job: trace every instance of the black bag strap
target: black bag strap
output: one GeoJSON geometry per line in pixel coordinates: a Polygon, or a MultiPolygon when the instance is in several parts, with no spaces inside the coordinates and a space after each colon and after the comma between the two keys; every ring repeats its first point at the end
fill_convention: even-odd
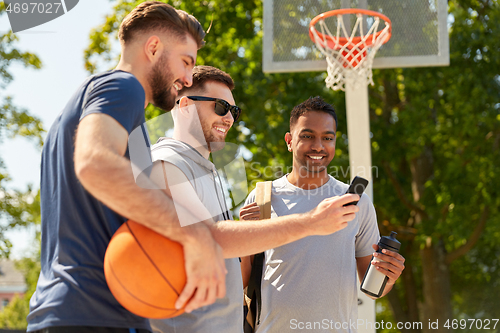
{"type": "Polygon", "coordinates": [[[247,294],[249,295],[252,300],[250,306],[252,313],[256,316],[253,319],[254,323],[254,327],[260,324],[260,314],[262,306],[261,289],[262,274],[264,259],[264,254],[262,251],[261,253],[255,254],[252,266],[250,277],[248,284],[247,294]]]}
{"type": "MultiPolygon", "coordinates": [[[[253,318],[253,328],[260,324],[260,315],[262,306],[261,289],[262,274],[265,255],[263,252],[254,255],[250,277],[248,284],[247,295],[249,295],[252,300],[250,307],[251,313],[254,314],[255,318],[253,318]]],[[[256,184],[256,202],[260,209],[260,219],[269,219],[271,216],[271,205],[272,181],[262,182],[256,184]]]]}

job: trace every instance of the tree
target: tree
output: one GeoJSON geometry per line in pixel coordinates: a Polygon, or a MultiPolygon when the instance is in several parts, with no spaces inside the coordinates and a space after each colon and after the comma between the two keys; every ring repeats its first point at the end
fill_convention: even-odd
{"type": "MultiPolygon", "coordinates": [[[[10,253],[11,243],[5,236],[5,231],[13,228],[24,227],[31,224],[40,224],[39,191],[30,186],[26,191],[13,190],[7,187],[10,178],[2,160],[0,158],[0,217],[2,221],[0,225],[0,256],[8,257],[10,253]]],[[[44,131],[40,120],[25,110],[15,106],[11,97],[3,95],[0,101],[0,143],[4,138],[24,137],[34,140],[40,148],[43,142],[42,135],[44,131]]],[[[26,318],[29,308],[28,303],[36,285],[39,272],[39,259],[22,259],[19,268],[26,272],[26,278],[28,285],[28,290],[24,297],[14,299],[0,314],[0,327],[17,328],[27,328],[26,318]]],[[[17,38],[11,31],[0,35],[0,93],[4,90],[7,84],[14,79],[8,68],[14,63],[19,63],[28,68],[41,69],[41,61],[37,56],[31,53],[19,51],[15,46],[17,38]]],[[[0,2],[0,17],[5,15],[5,3],[0,2]]]]}
{"type": "Polygon", "coordinates": [[[404,251],[409,257],[406,271],[396,293],[391,293],[389,299],[398,321],[423,320],[425,331],[429,331],[426,322],[438,320],[442,324],[449,319],[465,317],[495,318],[499,315],[498,308],[484,306],[493,302],[491,295],[498,294],[498,253],[499,234],[495,232],[500,224],[498,216],[498,192],[500,124],[498,97],[500,93],[499,77],[500,63],[493,55],[498,48],[496,37],[500,31],[498,21],[500,9],[498,1],[449,1],[449,9],[454,21],[450,31],[451,61],[450,67],[378,71],[374,74],[377,86],[384,89],[370,89],[371,119],[375,142],[374,163],[383,167],[375,196],[389,199],[377,203],[378,216],[389,230],[396,230],[406,238],[404,251]],[[477,295],[463,289],[472,282],[477,295]],[[478,271],[465,271],[464,266],[478,271]]]}
{"type": "MultiPolygon", "coordinates": [[[[443,331],[446,320],[468,318],[500,318],[498,307],[482,305],[494,303],[500,291],[499,243],[500,157],[498,150],[500,142],[500,71],[498,36],[500,32],[500,11],[498,0],[450,0],[449,5],[450,18],[451,62],[450,67],[374,70],[375,87],[369,87],[373,164],[379,169],[374,182],[375,205],[382,234],[395,230],[403,241],[402,254],[407,258],[405,271],[394,289],[383,302],[391,308],[392,315],[380,314],[397,322],[422,321],[424,331],[428,331],[428,321],[439,321],[439,331],[443,331]]],[[[325,73],[267,74],[262,73],[262,2],[258,0],[216,0],[210,1],[173,1],[173,5],[197,17],[206,29],[211,24],[206,46],[198,52],[197,63],[215,66],[231,74],[237,84],[233,95],[243,110],[241,119],[228,134],[228,141],[241,143],[254,154],[247,166],[248,181],[278,178],[292,162],[282,138],[288,129],[288,116],[293,106],[311,96],[320,95],[336,106],[340,119],[336,153],[331,173],[343,181],[349,179],[344,96],[325,89],[325,73]]],[[[119,1],[105,23],[92,31],[86,56],[89,72],[96,71],[98,62],[105,61],[111,67],[117,64],[112,57],[110,40],[115,39],[119,23],[127,12],[142,1],[119,1]]],[[[148,117],[160,114],[158,110],[149,108],[148,117]]]]}
{"type": "MultiPolygon", "coordinates": [[[[11,244],[9,240],[5,238],[4,232],[9,229],[20,226],[25,226],[30,223],[35,223],[39,222],[39,207],[37,207],[35,198],[36,192],[30,186],[27,191],[15,191],[7,188],[6,184],[10,179],[2,160],[0,158],[0,216],[7,224],[0,224],[0,255],[8,257],[10,252],[11,244]]],[[[14,105],[11,96],[2,96],[0,102],[0,140],[7,138],[12,138],[19,136],[34,139],[40,148],[42,144],[42,138],[43,128],[39,119],[29,114],[29,112],[14,105]]],[[[41,68],[41,61],[36,55],[26,52],[22,52],[15,48],[15,43],[18,39],[11,31],[0,35],[0,91],[4,90],[7,84],[13,80],[13,76],[9,71],[9,67],[14,63],[19,63],[28,68],[32,68],[37,69],[41,68]]],[[[0,16],[5,15],[5,5],[2,1],[0,4],[0,16]]]]}

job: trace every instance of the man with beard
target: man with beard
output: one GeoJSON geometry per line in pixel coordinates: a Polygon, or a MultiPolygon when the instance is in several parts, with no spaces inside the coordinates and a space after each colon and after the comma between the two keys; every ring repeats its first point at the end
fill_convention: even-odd
{"type": "Polygon", "coordinates": [[[178,91],[192,83],[192,73],[198,49],[203,46],[204,30],[195,18],[164,3],[149,0],[139,5],[123,20],[119,32],[122,56],[116,69],[87,79],[73,96],[48,132],[42,155],[41,172],[41,199],[42,235],[41,271],[36,290],[30,301],[30,312],[28,316],[28,331],[51,332],[130,332],[151,330],[148,321],[129,312],[117,302],[107,287],[103,270],[103,259],[108,244],[114,232],[128,219],[132,219],[182,244],[184,249],[187,284],[176,305],[179,309],[185,302],[188,311],[213,302],[215,297],[223,297],[225,293],[225,268],[221,249],[214,240],[208,227],[202,224],[181,228],[171,200],[163,191],[142,188],[136,185],[128,155],[128,135],[145,121],[144,108],[151,103],[168,111],[172,108],[178,91]]]}
{"type": "MultiPolygon", "coordinates": [[[[261,282],[261,302],[260,322],[256,327],[256,332],[281,332],[298,329],[326,332],[357,332],[357,301],[356,268],[361,281],[371,260],[373,249],[377,249],[379,234],[374,206],[367,195],[363,194],[357,205],[359,209],[355,218],[342,230],[332,235],[308,237],[292,243],[265,251],[263,274],[261,282]]],[[[290,214],[306,212],[314,208],[324,199],[342,195],[347,191],[348,186],[329,175],[327,169],[335,154],[335,144],[338,121],[334,108],[319,97],[313,97],[298,105],[292,110],[290,118],[290,132],[286,133],[285,138],[288,149],[294,155],[292,172],[272,182],[271,219],[290,214]]],[[[376,268],[389,278],[383,295],[388,293],[404,269],[404,258],[396,252],[384,250],[384,254],[373,254],[385,262],[376,262],[376,268]]],[[[240,219],[245,220],[259,220],[259,208],[255,203],[255,191],[248,196],[245,207],[240,210],[240,219]]],[[[249,279],[253,257],[244,257],[242,261],[242,270],[245,282],[249,279]]]]}
{"type": "Polygon", "coordinates": [[[210,225],[213,236],[223,249],[227,271],[226,284],[226,297],[219,299],[212,305],[169,319],[151,321],[154,331],[166,333],[170,332],[203,333],[209,332],[226,333],[237,333],[243,331],[243,289],[241,272],[238,257],[260,252],[266,249],[282,245],[309,235],[329,234],[344,228],[359,209],[355,206],[342,207],[347,203],[360,198],[351,194],[318,203],[318,207],[307,213],[269,220],[262,223],[250,222],[234,222],[226,205],[220,179],[214,164],[208,160],[210,153],[224,148],[226,134],[240,115],[240,108],[236,106],[231,91],[235,84],[227,73],[210,66],[196,66],[193,70],[193,86],[183,88],[179,93],[180,98],[172,114],[174,121],[173,139],[161,138],[152,148],[152,157],[155,162],[151,174],[151,179],[173,197],[181,225],[191,225],[202,220],[210,225]],[[194,214],[185,216],[184,208],[194,214]]]}

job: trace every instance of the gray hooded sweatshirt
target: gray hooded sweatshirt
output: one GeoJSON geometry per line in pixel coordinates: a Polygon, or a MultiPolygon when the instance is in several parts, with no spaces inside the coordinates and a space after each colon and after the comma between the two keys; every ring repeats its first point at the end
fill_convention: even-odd
{"type": "MultiPolygon", "coordinates": [[[[154,332],[172,333],[176,332],[189,333],[243,333],[243,290],[240,266],[238,258],[225,259],[226,268],[228,272],[226,276],[226,297],[217,299],[215,303],[181,315],[173,318],[160,320],[150,320],[154,332]]],[[[201,201],[212,215],[215,221],[233,219],[225,204],[225,200],[216,169],[213,163],[206,159],[191,146],[183,142],[167,138],[161,138],[151,149],[153,162],[160,160],[170,163],[180,169],[189,180],[201,201]]]]}

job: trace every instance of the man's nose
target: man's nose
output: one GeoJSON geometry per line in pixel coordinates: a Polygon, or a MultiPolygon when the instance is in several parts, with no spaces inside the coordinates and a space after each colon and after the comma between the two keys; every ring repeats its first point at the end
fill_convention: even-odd
{"type": "Polygon", "coordinates": [[[311,149],[319,151],[323,150],[324,147],[322,142],[321,138],[316,138],[313,142],[311,149]]]}

